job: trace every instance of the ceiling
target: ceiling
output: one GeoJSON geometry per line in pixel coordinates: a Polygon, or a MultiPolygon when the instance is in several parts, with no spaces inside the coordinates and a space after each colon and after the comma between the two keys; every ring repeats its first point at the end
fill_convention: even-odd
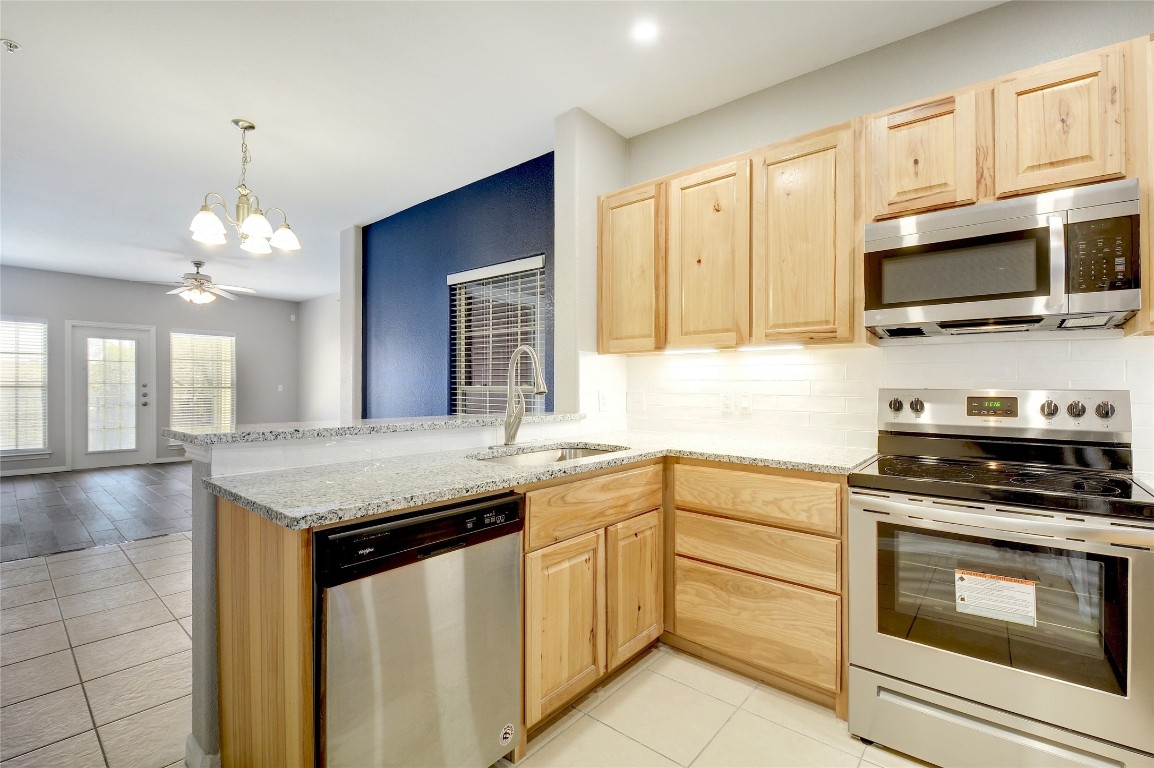
{"type": "Polygon", "coordinates": [[[554,117],[578,106],[629,138],[813,70],[995,5],[991,2],[343,2],[4,2],[0,35],[17,41],[24,50],[0,55],[0,259],[4,264],[125,279],[174,280],[198,257],[218,282],[256,288],[263,296],[299,300],[338,292],[339,231],[368,223],[552,150],[554,117]],[[229,122],[237,116],[254,121],[248,182],[265,207],[283,207],[304,246],[299,252],[255,257],[241,251],[231,228],[229,245],[211,247],[192,242],[187,226],[208,191],[221,192],[232,204],[239,168],[239,133],[229,122]],[[656,20],[661,37],[649,47],[632,43],[628,30],[640,17],[656,20]]]}

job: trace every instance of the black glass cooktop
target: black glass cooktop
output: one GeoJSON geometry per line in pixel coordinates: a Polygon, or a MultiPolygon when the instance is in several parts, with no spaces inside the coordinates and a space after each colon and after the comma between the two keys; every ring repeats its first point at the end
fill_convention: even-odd
{"type": "Polygon", "coordinates": [[[1154,496],[1128,474],[1075,468],[1044,466],[1007,462],[925,458],[902,456],[881,456],[870,465],[849,476],[850,487],[871,488],[931,496],[1003,503],[1096,514],[1154,519],[1154,496]]]}

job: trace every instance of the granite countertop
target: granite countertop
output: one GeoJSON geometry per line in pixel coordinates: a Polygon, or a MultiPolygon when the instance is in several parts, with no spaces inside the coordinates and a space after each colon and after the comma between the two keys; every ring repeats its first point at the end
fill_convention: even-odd
{"type": "Polygon", "coordinates": [[[210,478],[203,481],[206,489],[289,529],[298,530],[490,492],[647,460],[671,456],[844,475],[874,456],[874,450],[864,449],[777,445],[743,439],[671,433],[619,432],[528,444],[513,449],[479,450],[458,450],[210,478]],[[503,455],[530,447],[544,449],[575,443],[604,448],[626,447],[614,453],[542,465],[516,467],[481,461],[469,457],[503,455]]]}
{"type": "MultiPolygon", "coordinates": [[[[369,435],[376,434],[498,426],[504,424],[505,414],[482,414],[478,415],[415,417],[387,419],[361,419],[342,421],[295,422],[240,425],[229,431],[184,431],[167,428],[161,431],[162,436],[188,444],[199,445],[212,445],[369,435]]],[[[522,423],[542,423],[576,421],[585,418],[583,413],[546,413],[542,414],[525,414],[522,423]]]]}

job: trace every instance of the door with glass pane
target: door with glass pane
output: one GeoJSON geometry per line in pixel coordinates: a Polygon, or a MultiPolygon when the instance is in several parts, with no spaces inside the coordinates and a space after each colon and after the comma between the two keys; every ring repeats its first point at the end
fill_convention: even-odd
{"type": "Polygon", "coordinates": [[[153,332],[152,328],[85,325],[74,325],[70,339],[71,457],[71,467],[77,469],[151,463],[154,459],[156,396],[153,357],[153,332]]]}

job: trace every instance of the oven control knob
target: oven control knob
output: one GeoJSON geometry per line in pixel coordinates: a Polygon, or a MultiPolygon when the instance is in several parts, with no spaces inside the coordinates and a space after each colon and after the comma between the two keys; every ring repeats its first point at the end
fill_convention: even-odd
{"type": "Polygon", "coordinates": [[[889,401],[888,405],[891,411],[897,413],[903,410],[904,405],[901,399],[895,397],[889,401]]]}
{"type": "Polygon", "coordinates": [[[910,409],[915,413],[922,413],[925,409],[925,405],[923,401],[919,398],[916,397],[910,401],[910,409]]]}
{"type": "Polygon", "coordinates": [[[1053,418],[1059,411],[1059,405],[1053,401],[1048,399],[1040,407],[1040,413],[1048,419],[1053,418]]]}
{"type": "Polygon", "coordinates": [[[1111,418],[1115,414],[1116,410],[1115,406],[1108,401],[1103,401],[1095,407],[1095,412],[1100,418],[1107,419],[1111,418]]]}
{"type": "Polygon", "coordinates": [[[1069,415],[1074,418],[1080,418],[1084,416],[1086,412],[1086,406],[1079,401],[1075,400],[1068,405],[1066,410],[1069,415]]]}

